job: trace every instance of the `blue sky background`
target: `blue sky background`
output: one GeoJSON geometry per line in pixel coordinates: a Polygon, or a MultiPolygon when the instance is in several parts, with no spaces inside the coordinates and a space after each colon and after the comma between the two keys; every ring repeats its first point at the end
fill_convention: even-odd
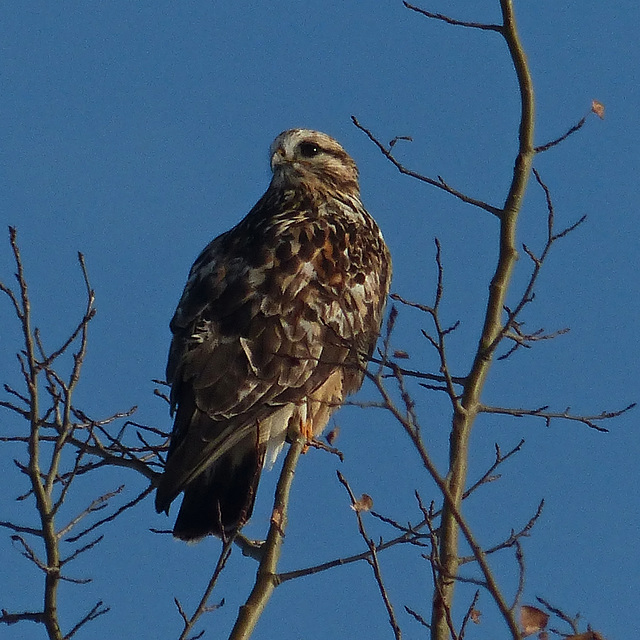
{"type": "MultiPolygon", "coordinates": [[[[406,165],[498,206],[504,201],[515,155],[519,100],[511,62],[499,35],[436,24],[403,8],[401,2],[112,2],[4,2],[0,24],[1,222],[17,226],[39,326],[49,349],[58,345],[80,317],[84,292],[75,252],[84,252],[98,306],[77,403],[91,416],[102,417],[138,404],[137,421],[169,429],[167,406],[152,395],[152,378],[163,377],[169,338],[168,325],[193,259],[208,241],[237,222],[261,195],[269,182],[267,147],[280,130],[301,126],[323,130],[339,139],[360,165],[363,200],[382,228],[394,258],[393,292],[430,304],[435,286],[434,236],[442,242],[445,277],[444,321],[462,323],[448,344],[453,373],[466,374],[478,338],[497,247],[497,220],[396,172],[349,119],[352,113],[384,141],[410,134],[414,142],[397,144],[397,155],[406,165]]],[[[606,120],[591,117],[583,131],[535,161],[553,194],[559,228],[587,214],[587,223],[556,247],[539,282],[536,302],[526,312],[527,329],[572,327],[570,333],[495,365],[483,397],[487,403],[597,413],[640,399],[638,257],[640,59],[637,36],[640,8],[632,2],[517,2],[518,20],[536,86],[538,145],[558,136],[587,112],[594,97],[606,105],[606,120]]],[[[634,636],[640,571],[640,453],[637,410],[609,423],[606,436],[573,423],[481,417],[474,429],[470,479],[478,477],[492,461],[495,441],[506,450],[525,437],[525,449],[502,468],[503,480],[486,487],[467,502],[467,516],[488,547],[525,523],[544,496],[546,509],[531,538],[524,541],[527,565],[526,603],[541,595],[572,614],[578,611],[610,640],[634,636]]],[[[182,629],[173,598],[192,611],[206,585],[221,543],[211,538],[194,547],[148,531],[173,523],[155,513],[150,499],[111,525],[103,544],[67,568],[74,577],[94,577],[90,586],[62,585],[61,618],[66,631],[99,599],[113,609],[78,638],[173,638],[182,629]]],[[[276,590],[254,637],[286,640],[392,636],[369,567],[362,563],[289,583],[276,590]]],[[[418,488],[426,502],[438,497],[397,424],[383,412],[347,407],[336,415],[345,463],[339,466],[357,493],[370,493],[376,510],[403,521],[419,519],[412,492],[418,488]]],[[[294,569],[363,550],[346,494],[335,478],[336,459],[314,451],[302,459],[295,485],[281,568],[294,569]]],[[[423,630],[403,611],[405,604],[429,617],[430,569],[413,549],[394,549],[382,556],[383,571],[406,638],[424,637],[423,630]]],[[[0,530],[0,607],[13,612],[40,607],[42,578],[0,530]]],[[[256,564],[235,551],[213,599],[227,603],[202,621],[210,638],[225,637],[253,582],[256,564]]],[[[429,449],[444,469],[450,416],[444,398],[413,388],[429,449]]],[[[0,518],[35,524],[32,503],[14,501],[27,487],[11,460],[25,453],[2,445],[0,518]]],[[[437,358],[419,332],[430,323],[416,311],[403,310],[392,346],[409,351],[411,367],[435,372],[437,358]]],[[[145,484],[130,471],[111,470],[79,482],[65,517],[100,493],[125,483],[130,497],[145,484]]],[[[6,300],[0,304],[0,379],[17,385],[18,328],[6,300]]],[[[519,240],[540,249],[546,232],[544,196],[532,181],[521,217],[519,240]]],[[[422,6],[468,20],[498,21],[498,2],[433,2],[422,6]]],[[[254,517],[245,532],[258,538],[266,531],[276,473],[265,473],[254,517]]],[[[484,594],[478,605],[484,616],[468,637],[503,637],[494,609],[484,594]]],[[[1,630],[11,640],[45,638],[44,630],[26,622],[1,630]]],[[[514,560],[507,554],[491,560],[505,587],[515,587],[514,560]]],[[[11,282],[13,268],[8,242],[0,229],[0,278],[11,282]]],[[[531,266],[525,257],[519,263],[510,300],[515,302],[531,266]]],[[[0,423],[3,434],[23,427],[5,412],[0,423]]],[[[461,587],[458,614],[467,607],[470,591],[461,587]]],[[[391,534],[367,517],[372,535],[391,534]]],[[[376,397],[365,387],[359,399],[376,397]]]]}

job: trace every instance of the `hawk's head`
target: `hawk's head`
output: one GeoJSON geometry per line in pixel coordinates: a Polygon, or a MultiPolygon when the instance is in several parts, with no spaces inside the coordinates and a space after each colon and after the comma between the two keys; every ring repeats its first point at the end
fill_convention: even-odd
{"type": "Polygon", "coordinates": [[[327,188],[350,195],[359,196],[358,171],[355,163],[336,140],[321,132],[305,129],[291,129],[280,134],[271,145],[271,167],[274,175],[273,184],[280,188],[304,186],[313,190],[323,190],[327,188]]]}

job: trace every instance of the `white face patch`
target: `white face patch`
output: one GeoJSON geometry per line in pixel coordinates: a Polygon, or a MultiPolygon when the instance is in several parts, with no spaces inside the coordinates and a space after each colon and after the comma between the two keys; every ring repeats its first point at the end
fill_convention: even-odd
{"type": "Polygon", "coordinates": [[[274,174],[274,183],[280,186],[293,185],[304,183],[308,189],[321,190],[328,185],[343,192],[359,195],[358,172],[355,163],[336,140],[323,133],[306,129],[293,129],[281,133],[271,146],[271,167],[274,174]]]}

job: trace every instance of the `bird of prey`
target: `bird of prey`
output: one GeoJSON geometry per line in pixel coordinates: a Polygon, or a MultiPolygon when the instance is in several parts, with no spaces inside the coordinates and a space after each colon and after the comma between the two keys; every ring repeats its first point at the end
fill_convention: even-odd
{"type": "Polygon", "coordinates": [[[170,326],[173,336],[167,366],[167,380],[171,385],[171,411],[175,418],[165,469],[157,489],[155,510],[164,512],[182,491],[185,495],[172,533],[178,538],[194,542],[209,534],[223,537],[240,528],[250,517],[264,460],[273,461],[287,439],[300,433],[309,437],[319,435],[344,398],[361,387],[365,367],[378,338],[391,275],[390,254],[378,227],[361,202],[356,164],[337,142],[326,134],[306,129],[291,129],[280,134],[269,149],[273,176],[267,191],[242,221],[212,241],[195,261],[170,326]]]}

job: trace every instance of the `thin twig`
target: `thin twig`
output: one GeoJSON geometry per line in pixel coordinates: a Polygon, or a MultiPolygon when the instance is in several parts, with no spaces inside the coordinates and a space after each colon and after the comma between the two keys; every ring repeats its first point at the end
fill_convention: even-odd
{"type": "Polygon", "coordinates": [[[596,422],[616,418],[636,407],[637,403],[634,402],[619,410],[613,411],[603,411],[599,414],[587,415],[575,415],[570,412],[570,408],[567,408],[563,411],[549,411],[546,405],[542,407],[534,409],[495,407],[482,404],[479,408],[479,412],[518,417],[531,417],[542,418],[548,427],[553,419],[561,419],[581,423],[596,431],[608,433],[608,429],[601,426],[596,422]]]}
{"type": "Polygon", "coordinates": [[[136,505],[149,495],[155,488],[151,485],[145,489],[137,496],[119,508],[113,513],[106,517],[96,522],[79,533],[74,536],[66,538],[66,542],[75,542],[92,531],[105,524],[112,521],[126,510],[136,505]]]}
{"type": "Polygon", "coordinates": [[[379,563],[375,544],[371,538],[367,534],[364,524],[361,511],[357,506],[357,500],[347,481],[341,473],[337,470],[337,475],[340,482],[345,488],[348,493],[357,518],[359,532],[371,554],[368,560],[371,567],[389,619],[389,623],[393,631],[396,640],[401,640],[402,633],[399,625],[382,576],[381,568],[379,563]]]}
{"type": "MultiPolygon", "coordinates": [[[[531,530],[537,522],[541,515],[544,505],[544,499],[539,502],[535,513],[523,527],[517,532],[512,530],[508,538],[497,544],[484,550],[485,555],[490,555],[502,550],[510,548],[518,545],[521,538],[528,536],[531,530]]],[[[461,556],[459,561],[461,565],[476,561],[475,556],[461,556]]]]}
{"type": "Polygon", "coordinates": [[[491,24],[465,21],[457,20],[443,14],[430,12],[412,5],[405,0],[403,0],[403,5],[407,8],[423,15],[429,18],[439,20],[451,25],[490,31],[502,32],[502,26],[497,24],[491,24]]]}
{"type": "Polygon", "coordinates": [[[544,606],[548,611],[552,613],[560,619],[565,622],[570,626],[575,636],[579,633],[578,619],[579,621],[579,615],[572,617],[567,614],[558,608],[552,605],[546,600],[541,597],[536,597],[536,600],[544,606]]]}
{"type": "Polygon", "coordinates": [[[404,607],[406,612],[410,615],[424,627],[430,630],[430,626],[422,616],[418,613],[407,606],[405,605],[404,607]]]}
{"type": "Polygon", "coordinates": [[[497,468],[507,460],[521,450],[526,440],[522,439],[517,445],[505,454],[502,454],[500,447],[496,442],[495,446],[495,461],[483,475],[463,493],[463,500],[465,499],[473,493],[482,485],[492,481],[501,477],[494,475],[497,468]]]}
{"type": "Polygon", "coordinates": [[[64,640],[68,640],[74,636],[84,625],[109,612],[111,607],[104,606],[103,602],[99,601],[64,637],[64,640]]]}
{"type": "Polygon", "coordinates": [[[587,120],[587,116],[583,116],[578,123],[570,127],[568,131],[559,137],[543,145],[535,147],[535,152],[540,153],[546,151],[555,146],[561,143],[565,140],[570,136],[578,131],[583,127],[587,120]]]}
{"type": "Polygon", "coordinates": [[[450,186],[439,176],[437,180],[420,174],[405,167],[393,156],[391,149],[387,149],[374,135],[371,131],[362,125],[355,116],[351,116],[352,123],[365,134],[379,149],[384,156],[397,168],[400,173],[414,178],[444,191],[464,202],[482,209],[498,217],[502,216],[502,210],[482,201],[468,196],[450,186]]]}
{"type": "Polygon", "coordinates": [[[227,562],[231,554],[233,546],[233,536],[229,536],[224,542],[212,575],[198,604],[194,612],[191,616],[187,616],[182,606],[176,597],[174,601],[184,624],[179,640],[194,640],[202,636],[204,631],[189,639],[189,635],[196,623],[203,614],[217,609],[224,605],[224,600],[213,606],[208,604],[210,597],[227,562]]]}
{"type": "Polygon", "coordinates": [[[466,628],[469,621],[474,619],[474,614],[477,615],[476,607],[481,592],[477,589],[472,600],[463,619],[459,633],[459,640],[463,640],[466,632],[466,628]]]}

